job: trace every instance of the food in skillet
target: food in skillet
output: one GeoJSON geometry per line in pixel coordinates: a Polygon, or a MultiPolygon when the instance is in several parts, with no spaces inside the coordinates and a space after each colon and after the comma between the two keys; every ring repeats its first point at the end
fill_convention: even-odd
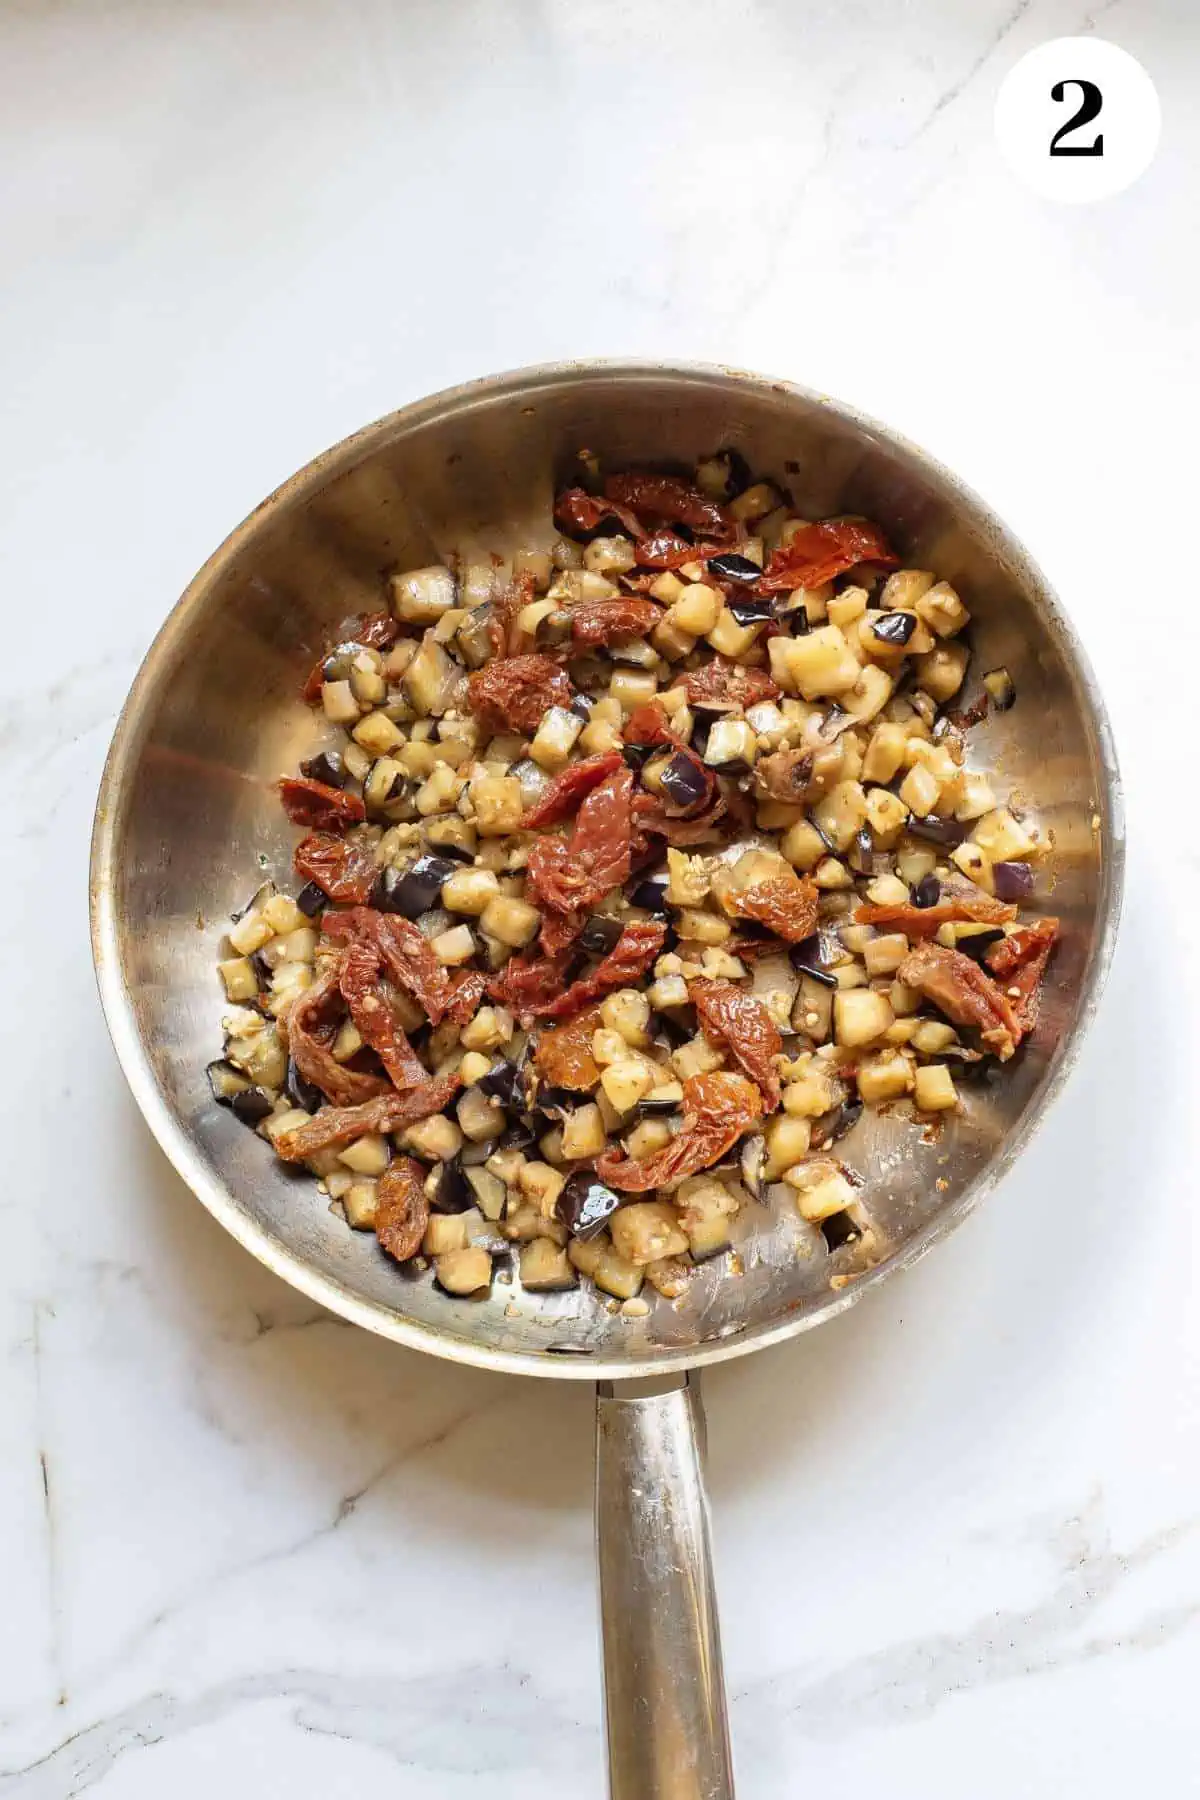
{"type": "Polygon", "coordinates": [[[865,519],[800,520],[772,481],[750,481],[731,453],[702,462],[692,479],[628,471],[558,494],[555,545],[502,566],[426,567],[390,577],[386,610],[345,621],[304,692],[340,736],[278,784],[286,815],[299,828],[294,899],[268,885],[235,921],[219,966],[227,997],[225,1056],[208,1069],[213,1092],[292,1164],[307,1165],[352,1227],[373,1230],[390,1257],[424,1267],[453,1295],[486,1290],[496,1256],[518,1246],[520,1282],[533,1291],[573,1286],[582,1275],[634,1312],[643,1283],[670,1299],[684,1292],[698,1262],[729,1246],[732,1223],[779,1184],[835,1253],[863,1228],[858,1177],[834,1149],[866,1105],[904,1111],[926,1130],[958,1109],[960,1081],[1008,1062],[1032,1028],[1058,921],[1024,913],[1043,843],[966,755],[969,726],[1015,698],[1005,670],[991,670],[965,710],[968,609],[950,584],[900,562],[881,530],[865,519]]]}

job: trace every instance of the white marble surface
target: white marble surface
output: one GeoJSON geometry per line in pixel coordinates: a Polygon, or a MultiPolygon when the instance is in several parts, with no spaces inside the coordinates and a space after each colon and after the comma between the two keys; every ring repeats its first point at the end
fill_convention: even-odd
{"type": "Polygon", "coordinates": [[[208,1794],[549,1800],[602,1793],[585,1390],[464,1373],[368,1339],[293,1296],[226,1239],[165,1166],[125,1093],[94,999],[84,920],[87,825],[106,740],[137,661],[176,593],[233,522],[314,451],[404,400],[479,372],[572,354],[645,353],[729,360],[821,385],[891,420],[963,471],[1022,534],[1069,602],[1110,700],[1127,779],[1132,841],[1126,924],[1103,1011],[1068,1094],[1003,1192],[932,1260],[811,1340],[717,1371],[709,1382],[715,1522],[741,1795],[886,1794],[893,1800],[1200,1793],[1195,1671],[1200,1645],[1200,1311],[1196,1308],[1194,826],[1195,527],[1197,16],[1172,0],[840,0],[343,0],[106,0],[13,4],[0,12],[0,340],[5,930],[3,1261],[0,1265],[0,1795],[22,1800],[208,1794]],[[1159,161],[1132,192],[1095,209],[1061,210],[1018,191],[993,152],[990,102],[1003,69],[1037,41],[1095,27],[1141,56],[1160,88],[1166,125],[1159,161]]]}

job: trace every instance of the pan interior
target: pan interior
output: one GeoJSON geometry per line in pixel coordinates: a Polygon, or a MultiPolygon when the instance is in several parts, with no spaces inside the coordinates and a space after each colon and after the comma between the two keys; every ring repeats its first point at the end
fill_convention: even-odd
{"type": "Polygon", "coordinates": [[[106,1008],[128,1075],[164,1148],[209,1207],[277,1271],[371,1328],[447,1355],[538,1372],[619,1375],[640,1367],[731,1354],[818,1321],[934,1241],[1019,1145],[1068,1054],[1102,971],[1115,910],[1120,851],[1115,775],[1099,705],[1068,627],[1036,571],[974,498],[911,447],[814,395],[722,371],[625,366],[534,370],[437,397],[370,428],[301,473],[236,532],[195,580],[149,654],[115,738],[98,813],[93,895],[96,950],[106,1008]],[[655,1300],[645,1318],[610,1313],[590,1289],[539,1297],[498,1279],[488,1300],[459,1302],[397,1272],[368,1235],[348,1231],[309,1178],[290,1175],[261,1142],[212,1102],[203,1068],[218,1050],[223,1002],[213,964],[229,916],[269,874],[290,892],[293,839],[272,786],[322,734],[298,693],[304,675],[342,615],[379,608],[383,573],[394,567],[550,544],[552,493],[584,447],[614,465],[689,463],[723,445],[737,446],[757,473],[777,476],[808,516],[857,511],[883,523],[907,563],[931,567],[961,590],[974,617],[975,671],[1006,665],[1019,702],[975,731],[972,745],[1055,835],[1053,910],[1064,922],[1037,1033],[999,1085],[967,1090],[965,1113],[932,1142],[909,1124],[869,1113],[842,1145],[846,1161],[861,1174],[875,1241],[833,1252],[785,1206],[770,1223],[756,1208],[744,1219],[732,1279],[724,1257],[703,1271],[682,1301],[655,1300]]]}

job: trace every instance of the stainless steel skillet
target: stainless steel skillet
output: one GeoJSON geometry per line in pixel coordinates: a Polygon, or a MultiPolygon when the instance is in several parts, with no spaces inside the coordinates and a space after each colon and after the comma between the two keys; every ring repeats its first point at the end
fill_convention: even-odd
{"type": "Polygon", "coordinates": [[[611,1793],[619,1800],[720,1800],[733,1793],[701,1463],[700,1368],[809,1330],[915,1260],[967,1214],[1017,1157],[1071,1067],[1111,956],[1120,903],[1123,839],[1119,778],[1104,709],[1082,650],[1048,585],[1004,527],[949,473],[895,434],[818,394],[723,368],[591,362],[526,370],[478,382],[411,405],[340,444],[294,476],[228,537],[169,615],[137,677],[113,739],[96,811],[91,882],[93,947],[105,1013],[125,1073],[159,1143],[204,1204],[263,1264],[337,1313],[406,1345],[484,1368],[597,1383],[597,1506],[611,1793]],[[883,523],[909,563],[933,567],[961,588],[972,610],[978,667],[1008,666],[1019,703],[979,729],[975,741],[1055,837],[1053,909],[1064,925],[1036,1035],[999,1085],[971,1091],[967,1110],[937,1145],[895,1120],[863,1119],[844,1152],[865,1177],[871,1234],[832,1253],[783,1213],[745,1238],[736,1280],[708,1269],[681,1300],[635,1320],[610,1314],[586,1291],[541,1297],[499,1284],[488,1301],[457,1301],[398,1275],[369,1238],[351,1232],[211,1100],[205,1078],[221,1008],[213,970],[215,941],[261,867],[288,880],[291,839],[272,784],[313,742],[313,720],[297,689],[334,620],[376,606],[385,569],[549,543],[552,492],[583,448],[612,464],[688,462],[725,444],[786,483],[803,513],[861,512],[883,523]]]}

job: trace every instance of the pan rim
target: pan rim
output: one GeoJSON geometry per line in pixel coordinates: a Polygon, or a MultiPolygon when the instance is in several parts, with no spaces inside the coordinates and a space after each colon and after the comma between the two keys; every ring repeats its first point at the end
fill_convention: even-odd
{"type": "Polygon", "coordinates": [[[91,944],[102,1009],[120,1066],[151,1132],[179,1176],[220,1224],[265,1267],[336,1315],[402,1345],[466,1365],[505,1373],[592,1381],[633,1379],[728,1361],[799,1335],[829,1321],[893,1275],[913,1266],[975,1210],[1026,1149],[1073,1070],[1099,1003],[1113,957],[1122,908],[1125,856],[1123,791],[1111,725],[1090,661],[1057,594],[1019,540],[974,490],[925,449],[868,414],[803,385],[720,364],[616,357],[533,365],[459,384],[390,412],[318,454],[270,493],[236,526],[200,568],[163,621],[141,663],[119,716],[102,774],[92,831],[89,887],[91,944]],[[192,1144],[158,1081],[137,1023],[121,967],[114,892],[130,770],[136,763],[159,687],[175,663],[189,624],[215,578],[238,555],[262,521],[354,465],[383,441],[482,400],[534,395],[540,387],[593,380],[599,375],[630,381],[663,379],[772,393],[822,407],[910,459],[984,529],[1024,583],[1034,589],[1059,642],[1076,691],[1102,782],[1096,796],[1102,846],[1096,934],[1072,1023],[1023,1115],[996,1156],[968,1183],[952,1207],[929,1222],[902,1250],[802,1314],[680,1349],[657,1350],[636,1358],[491,1348],[401,1317],[314,1269],[255,1220],[192,1144]]]}

